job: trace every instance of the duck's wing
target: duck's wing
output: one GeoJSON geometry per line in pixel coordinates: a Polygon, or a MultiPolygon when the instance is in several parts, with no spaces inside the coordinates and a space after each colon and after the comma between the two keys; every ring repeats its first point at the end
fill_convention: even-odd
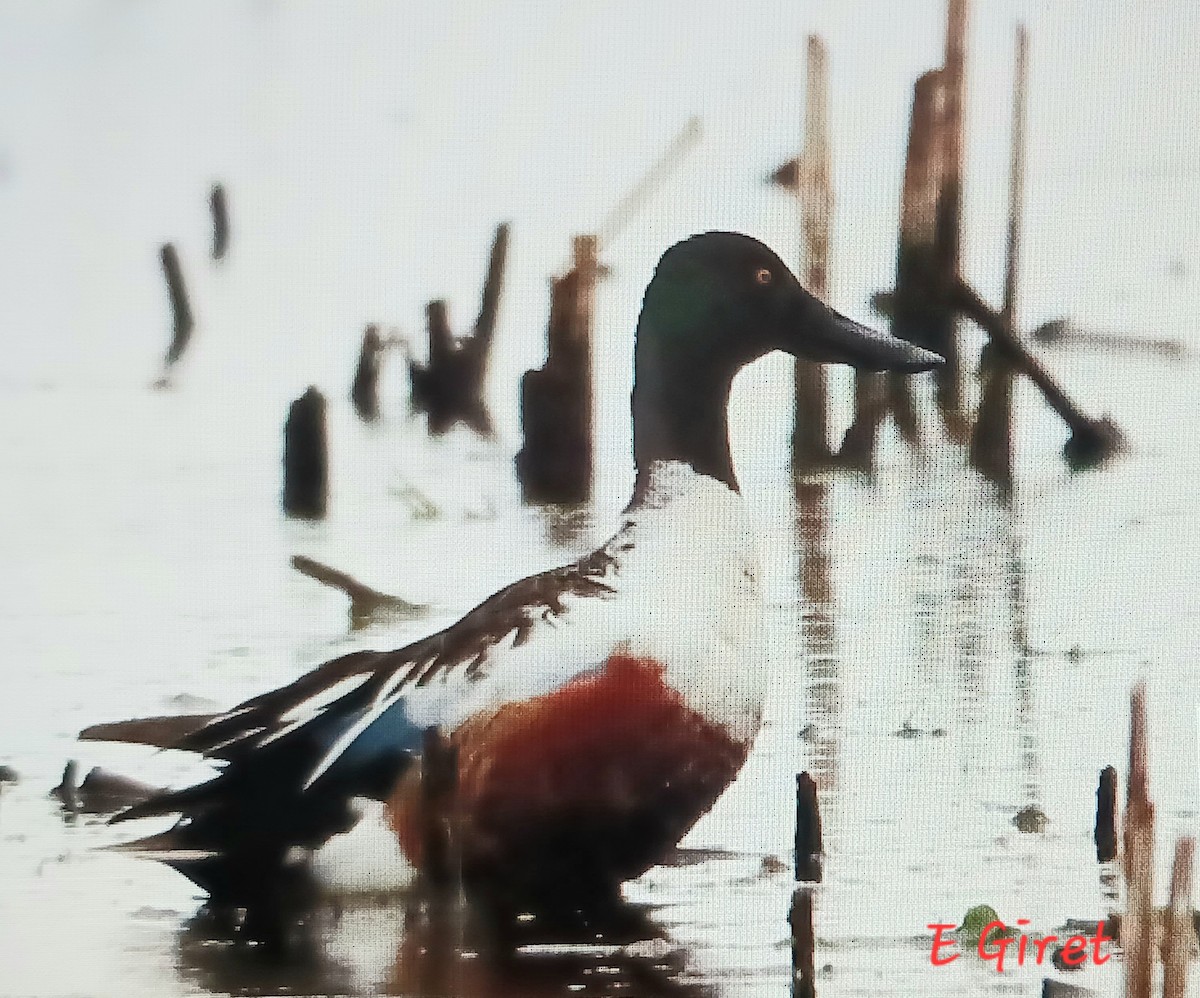
{"type": "MultiPolygon", "coordinates": [[[[157,745],[199,753],[223,765],[220,774],[205,783],[158,795],[119,814],[117,820],[176,813],[195,826],[204,813],[226,811],[234,798],[274,801],[276,809],[292,810],[304,797],[312,804],[336,802],[339,813],[351,796],[383,797],[419,750],[425,728],[407,714],[405,699],[437,679],[461,680],[463,689],[497,669],[517,668],[508,652],[527,643],[539,628],[551,626],[568,611],[572,598],[606,598],[615,592],[610,576],[611,560],[603,549],[579,562],[525,578],[494,594],[450,627],[399,649],[381,652],[360,651],[329,661],[285,686],[245,701],[224,714],[192,720],[177,738],[141,738],[157,745]]],[[[165,732],[163,725],[147,725],[144,720],[97,726],[84,733],[91,738],[144,734],[156,736],[165,732]]],[[[318,838],[344,820],[340,816],[311,829],[318,838]]]]}

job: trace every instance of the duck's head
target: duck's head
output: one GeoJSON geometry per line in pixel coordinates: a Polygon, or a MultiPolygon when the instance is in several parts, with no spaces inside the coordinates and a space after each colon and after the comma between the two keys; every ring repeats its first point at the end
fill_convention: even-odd
{"type": "Polygon", "coordinates": [[[745,364],[777,349],[808,360],[848,364],[861,369],[919,372],[941,365],[941,356],[862,325],[838,313],[808,292],[774,252],[750,236],[729,232],[708,232],[675,244],[661,258],[644,299],[640,333],[646,334],[677,363],[700,364],[732,373],[745,364]]]}
{"type": "Polygon", "coordinates": [[[637,331],[633,409],[635,459],[639,474],[634,501],[645,491],[652,466],[657,462],[680,461],[737,489],[728,443],[727,406],[733,376],[746,364],[777,349],[813,361],[845,363],[862,369],[919,372],[942,364],[941,356],[843,317],[806,291],[778,256],[757,240],[737,233],[709,232],[678,243],[664,254],[646,291],[637,331]]]}

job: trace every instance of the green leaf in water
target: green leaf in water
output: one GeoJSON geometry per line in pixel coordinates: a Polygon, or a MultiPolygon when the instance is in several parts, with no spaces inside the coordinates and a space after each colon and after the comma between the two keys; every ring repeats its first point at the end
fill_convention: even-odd
{"type": "MultiPolygon", "coordinates": [[[[957,930],[966,941],[972,944],[978,943],[985,927],[992,922],[1002,921],[994,908],[988,905],[978,905],[971,908],[965,915],[962,923],[957,930]]],[[[1007,926],[1003,928],[993,928],[989,933],[986,942],[992,939],[1007,937],[1015,935],[1015,930],[1007,926]]]]}

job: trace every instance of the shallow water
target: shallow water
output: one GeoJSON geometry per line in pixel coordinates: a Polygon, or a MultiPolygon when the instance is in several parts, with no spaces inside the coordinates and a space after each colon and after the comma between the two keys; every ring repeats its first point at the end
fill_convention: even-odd
{"type": "MultiPolygon", "coordinates": [[[[1012,502],[1000,501],[928,421],[929,446],[919,460],[888,436],[874,477],[828,476],[795,492],[785,472],[787,364],[769,358],[734,385],[734,454],[760,538],[779,679],[766,726],[740,779],[685,841],[688,853],[627,887],[662,938],[633,947],[530,947],[508,961],[489,954],[461,912],[368,901],[323,915],[294,956],[281,962],[219,942],[189,884],[168,870],[95,849],[125,834],[88,818],[66,824],[48,793],[69,757],[172,783],[202,772],[186,757],[75,742],[77,730],[99,720],[224,707],[356,647],[394,647],[452,618],[513,577],[569,559],[606,535],[629,489],[628,364],[634,315],[653,259],[679,234],[719,224],[745,229],[787,249],[794,225],[787,205],[755,185],[792,146],[802,31],[821,26],[842,58],[841,94],[879,97],[845,133],[836,293],[848,311],[888,279],[906,86],[936,54],[938,4],[906,7],[912,53],[875,62],[888,19],[855,28],[831,6],[805,17],[767,4],[731,28],[715,6],[699,11],[692,41],[712,72],[683,72],[661,94],[623,106],[642,81],[600,74],[595,105],[573,103],[572,71],[598,31],[634,65],[663,38],[663,23],[515,13],[474,23],[472,7],[405,18],[366,7],[344,17],[264,2],[175,8],[97,1],[37,14],[5,8],[3,179],[0,260],[14,279],[0,304],[10,364],[0,374],[0,553],[7,580],[0,606],[0,756],[22,779],[0,790],[0,995],[374,994],[492,996],[615,994],[779,995],[787,988],[793,779],[803,769],[819,779],[827,859],[815,906],[819,995],[1037,994],[1044,967],[996,972],[974,957],[931,969],[929,922],[955,922],[980,902],[1043,932],[1108,911],[1113,871],[1097,868],[1091,836],[1097,772],[1109,763],[1124,771],[1129,687],[1141,676],[1149,685],[1160,886],[1175,835],[1195,831],[1200,810],[1193,667],[1200,658],[1198,367],[1145,358],[1053,352],[1047,360],[1091,410],[1109,411],[1130,437],[1130,452],[1106,470],[1071,476],[1057,456],[1064,434],[1030,388],[1018,392],[1019,481],[1012,502]],[[574,515],[522,507],[513,477],[516,374],[540,361],[548,273],[561,263],[572,227],[588,226],[694,109],[710,124],[706,146],[607,258],[614,268],[597,301],[600,459],[596,503],[574,515]],[[417,331],[423,298],[447,293],[462,326],[472,314],[491,224],[514,218],[514,248],[491,385],[500,442],[488,445],[457,433],[433,443],[408,419],[399,359],[389,356],[382,424],[360,425],[346,399],[363,322],[378,318],[417,331]],[[313,381],[329,394],[334,496],[327,522],[292,523],[278,513],[280,434],[286,403],[313,381]],[[200,326],[170,391],[149,389],[168,328],[153,249],[165,237],[179,239],[200,326]],[[297,552],[337,566],[375,587],[433,607],[429,618],[350,631],[345,601],[289,568],[297,552]],[[222,267],[207,265],[204,197],[214,175],[230,187],[234,247],[222,267]],[[1045,834],[1020,834],[1011,818],[1032,803],[1050,818],[1045,834]],[[449,41],[469,36],[457,58],[473,66],[440,88],[449,41]],[[752,51],[771,80],[759,93],[735,71],[752,51]],[[419,517],[403,496],[413,487],[437,505],[437,517],[419,517]],[[520,73],[487,40],[513,36],[520,73]]],[[[1069,309],[1087,320],[1195,341],[1196,279],[1165,268],[1200,245],[1194,205],[1153,193],[1196,181],[1171,155],[1184,147],[1175,118],[1153,119],[1157,172],[1126,171],[1139,158],[1117,141],[1107,169],[1079,142],[1094,109],[1120,88],[1117,69],[1098,74],[1078,125],[1049,96],[1075,68],[1099,65],[1122,21],[1108,8],[1086,18],[1052,7],[1034,13],[1034,37],[1078,53],[1035,69],[1035,128],[1082,148],[1069,183],[1051,142],[1034,143],[1026,310],[1032,323],[1069,309]],[[1121,208],[1106,219],[1078,209],[1109,190],[1121,208]],[[1079,233],[1069,260],[1050,203],[1079,233]]],[[[973,101],[1005,101],[1006,79],[992,72],[1009,39],[997,4],[978,15],[981,55],[973,101]]],[[[1196,18],[1152,9],[1137,35],[1170,73],[1196,18]]],[[[974,132],[977,204],[999,203],[1004,144],[987,128],[974,132]]],[[[994,219],[979,208],[968,255],[982,285],[996,276],[994,219]]],[[[1120,991],[1116,961],[1072,976],[1105,994],[1120,991]]]]}

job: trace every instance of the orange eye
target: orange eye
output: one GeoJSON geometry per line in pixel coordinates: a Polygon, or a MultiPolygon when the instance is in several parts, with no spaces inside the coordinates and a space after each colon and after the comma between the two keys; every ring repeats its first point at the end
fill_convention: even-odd
{"type": "Polygon", "coordinates": [[[766,268],[759,268],[755,274],[755,279],[758,284],[762,285],[766,285],[770,283],[773,276],[770,270],[766,268]]]}

